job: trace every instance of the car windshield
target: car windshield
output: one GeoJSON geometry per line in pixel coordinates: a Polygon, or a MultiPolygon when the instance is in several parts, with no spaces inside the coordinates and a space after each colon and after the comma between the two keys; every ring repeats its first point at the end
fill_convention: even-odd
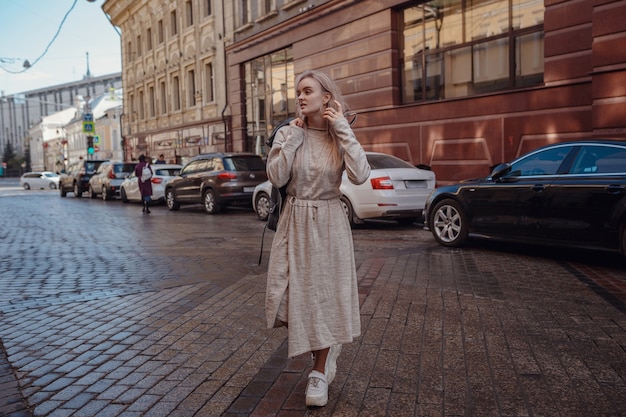
{"type": "Polygon", "coordinates": [[[376,154],[367,154],[367,159],[372,170],[373,169],[400,168],[415,168],[414,166],[407,162],[396,157],[390,155],[376,154]]]}
{"type": "Polygon", "coordinates": [[[43,174],[47,177],[54,178],[52,177],[56,177],[59,176],[55,173],[47,172],[43,174]]]}
{"type": "Polygon", "coordinates": [[[265,171],[265,164],[261,158],[257,156],[238,156],[236,157],[230,157],[224,158],[224,166],[227,171],[265,171]]]}

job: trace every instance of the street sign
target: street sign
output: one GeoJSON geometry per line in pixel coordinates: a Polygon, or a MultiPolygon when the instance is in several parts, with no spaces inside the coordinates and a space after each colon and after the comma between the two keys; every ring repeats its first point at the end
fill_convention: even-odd
{"type": "Polygon", "coordinates": [[[99,145],[100,143],[100,136],[98,135],[94,135],[93,138],[93,144],[95,145],[99,145]]]}
{"type": "Polygon", "coordinates": [[[99,151],[99,146],[95,145],[94,147],[94,151],[97,152],[99,151]]]}
{"type": "Polygon", "coordinates": [[[95,131],[95,124],[93,121],[89,122],[87,121],[83,121],[83,133],[94,133],[95,131]]]}
{"type": "Polygon", "coordinates": [[[86,122],[93,122],[93,114],[91,113],[85,113],[83,116],[83,121],[86,122]]]}

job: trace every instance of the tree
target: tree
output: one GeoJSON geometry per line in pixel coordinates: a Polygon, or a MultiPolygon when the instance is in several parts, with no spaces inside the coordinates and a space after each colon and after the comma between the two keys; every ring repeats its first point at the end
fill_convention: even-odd
{"type": "Polygon", "coordinates": [[[8,141],[7,142],[4,149],[3,154],[2,162],[8,163],[16,157],[12,144],[8,141]]]}

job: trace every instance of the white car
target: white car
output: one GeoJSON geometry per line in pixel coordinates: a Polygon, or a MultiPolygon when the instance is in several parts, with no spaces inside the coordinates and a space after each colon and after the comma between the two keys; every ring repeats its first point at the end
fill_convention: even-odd
{"type": "MultiPolygon", "coordinates": [[[[435,174],[426,166],[417,167],[399,158],[388,154],[372,152],[365,152],[371,168],[371,173],[369,179],[361,185],[352,184],[344,173],[340,189],[342,193],[341,199],[346,213],[352,226],[363,223],[365,219],[377,219],[394,220],[401,224],[410,224],[421,219],[426,200],[436,184],[435,174]]],[[[265,221],[269,213],[270,203],[271,184],[267,181],[257,185],[253,194],[253,207],[259,219],[265,221]]]]}
{"type": "Polygon", "coordinates": [[[20,186],[26,190],[35,189],[57,189],[59,185],[59,175],[53,172],[43,171],[45,172],[31,172],[23,174],[20,179],[20,186]]]}
{"type": "MultiPolygon", "coordinates": [[[[151,167],[154,173],[153,177],[151,178],[152,186],[152,202],[160,202],[164,200],[164,192],[166,183],[178,175],[183,165],[175,164],[152,164],[151,167]]],[[[138,180],[133,171],[122,183],[120,187],[120,193],[121,199],[124,203],[133,202],[141,202],[141,196],[138,184],[138,180]]]]}

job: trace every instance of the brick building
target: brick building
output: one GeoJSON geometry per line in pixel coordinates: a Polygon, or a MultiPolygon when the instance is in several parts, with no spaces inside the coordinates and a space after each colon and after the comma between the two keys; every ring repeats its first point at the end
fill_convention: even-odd
{"type": "Polygon", "coordinates": [[[122,29],[125,103],[134,103],[128,135],[136,151],[168,149],[172,158],[215,149],[263,151],[262,143],[275,124],[295,111],[294,76],[309,67],[324,70],[337,80],[358,119],[354,129],[366,149],[391,153],[415,164],[430,164],[441,183],[487,174],[491,166],[546,143],[591,137],[626,138],[626,0],[516,0],[411,2],[394,0],[363,1],[351,0],[241,0],[230,2],[210,0],[149,0],[138,3],[127,0],[107,0],[103,8],[122,29]]]}

